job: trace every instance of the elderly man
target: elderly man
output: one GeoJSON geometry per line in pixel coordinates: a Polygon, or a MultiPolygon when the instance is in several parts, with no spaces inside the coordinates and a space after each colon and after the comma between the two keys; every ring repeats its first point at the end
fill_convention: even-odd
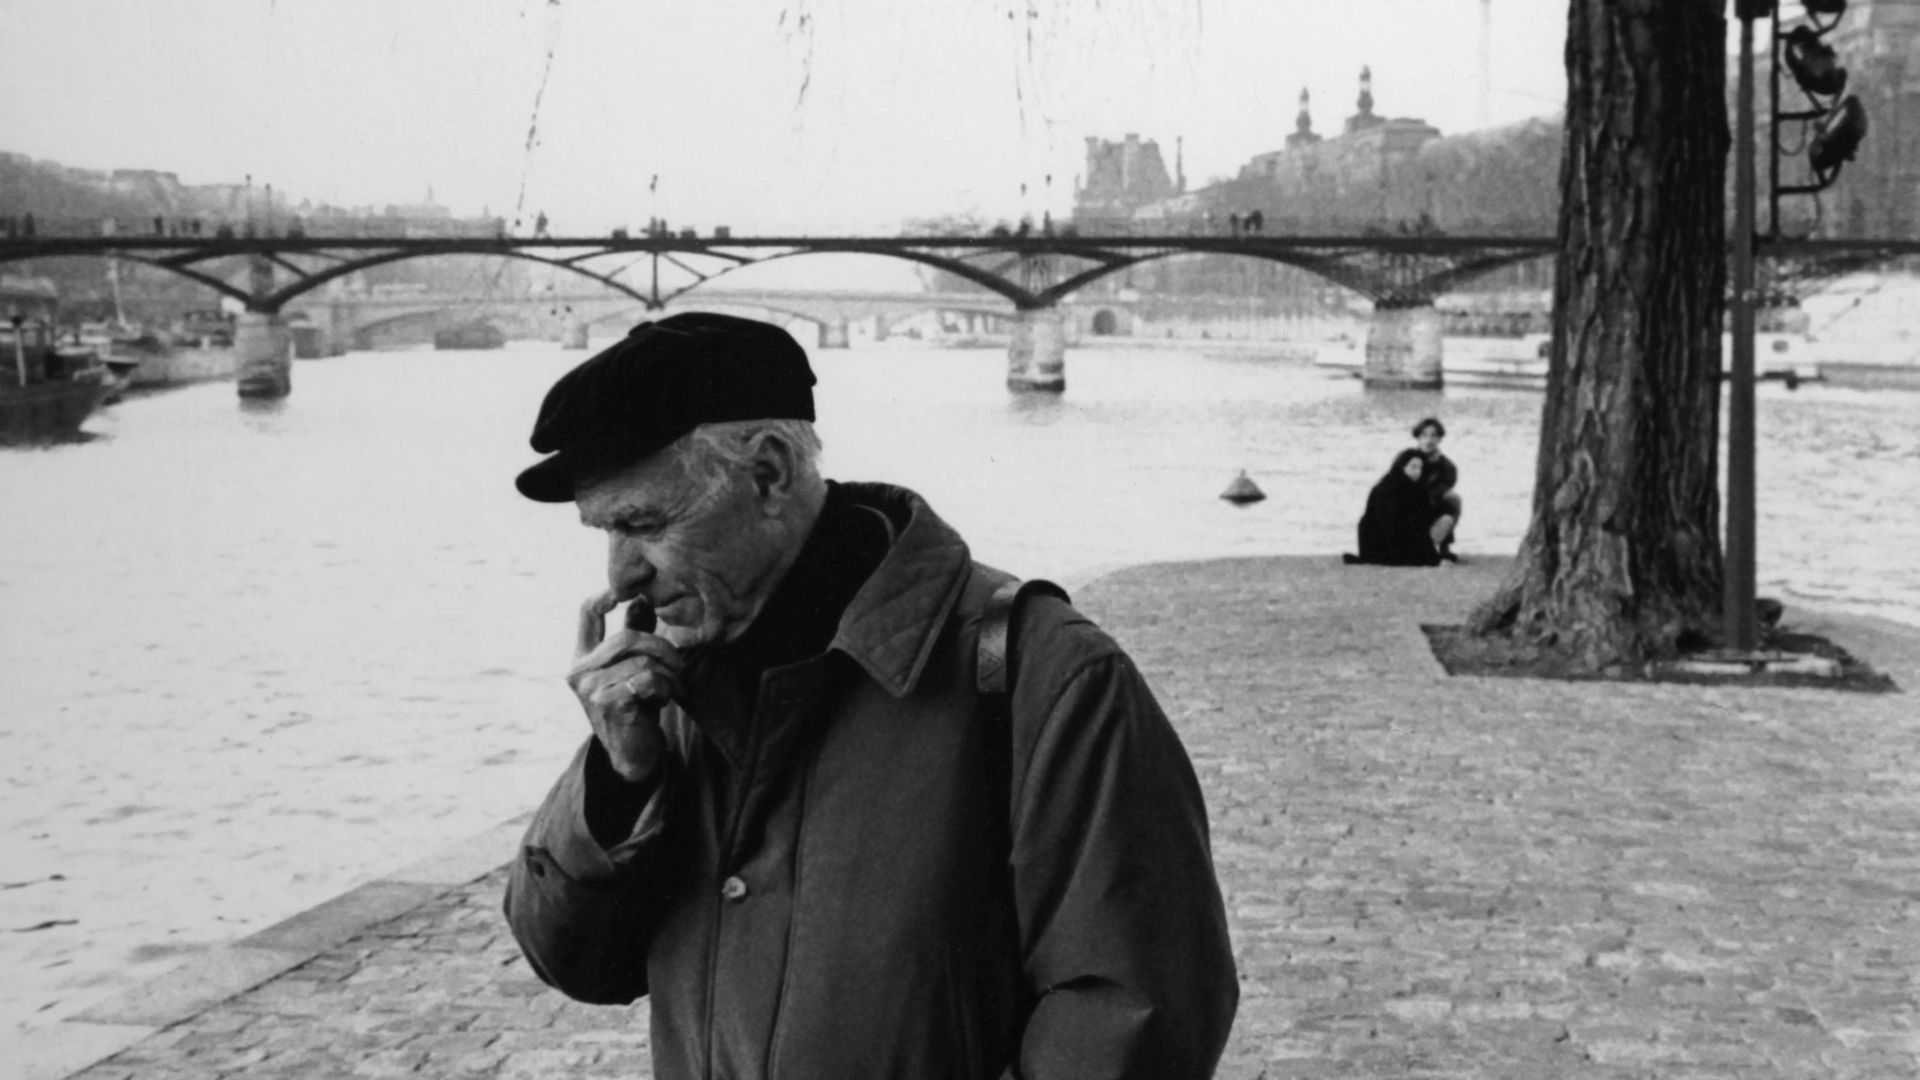
{"type": "Polygon", "coordinates": [[[803,350],[779,327],[713,314],[684,314],[647,324],[561,378],[542,404],[531,445],[550,456],[519,475],[518,489],[533,500],[576,503],[583,523],[609,536],[608,589],[585,604],[570,683],[593,730],[533,821],[507,887],[506,914],[533,968],[547,983],[584,1002],[622,1004],[649,997],[656,1075],[675,1078],[1208,1077],[1219,1059],[1238,996],[1201,793],[1186,753],[1138,672],[1117,645],[1059,598],[1035,595],[1012,615],[1011,687],[1004,703],[979,689],[983,655],[995,669],[994,594],[1011,578],[974,562],[963,539],[912,492],[892,486],[824,481],[817,469],[810,370],[803,350]],[[623,603],[625,615],[608,635],[603,621],[623,603]]]}

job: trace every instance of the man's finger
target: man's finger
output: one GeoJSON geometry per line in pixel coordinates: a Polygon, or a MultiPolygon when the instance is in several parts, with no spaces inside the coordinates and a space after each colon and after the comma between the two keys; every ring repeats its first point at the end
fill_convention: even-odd
{"type": "Polygon", "coordinates": [[[642,657],[668,670],[677,671],[685,664],[682,655],[672,642],[661,636],[643,632],[622,630],[577,658],[567,673],[569,678],[634,657],[642,657]]]}
{"type": "Polygon", "coordinates": [[[605,638],[605,617],[618,603],[613,590],[607,589],[589,598],[581,605],[577,627],[575,655],[578,659],[593,651],[605,638]]]}
{"type": "Polygon", "coordinates": [[[661,667],[645,666],[634,669],[623,667],[614,669],[614,677],[609,680],[603,691],[653,707],[657,707],[680,696],[683,691],[677,673],[661,667]]]}

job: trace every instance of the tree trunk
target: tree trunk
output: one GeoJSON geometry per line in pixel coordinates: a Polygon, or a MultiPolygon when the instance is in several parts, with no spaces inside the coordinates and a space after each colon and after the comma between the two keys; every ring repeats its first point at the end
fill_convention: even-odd
{"type": "Polygon", "coordinates": [[[1542,421],[1530,528],[1511,576],[1473,616],[1474,628],[1553,655],[1573,670],[1596,671],[1673,653],[1683,633],[1709,632],[1719,610],[1722,574],[1716,485],[1721,322],[1726,282],[1725,171],[1729,141],[1725,99],[1727,26],[1722,0],[1571,0],[1566,58],[1568,82],[1550,372],[1542,421]]]}

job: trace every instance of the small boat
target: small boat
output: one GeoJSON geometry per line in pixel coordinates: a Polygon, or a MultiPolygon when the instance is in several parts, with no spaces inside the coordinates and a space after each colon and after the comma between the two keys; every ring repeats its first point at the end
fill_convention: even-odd
{"type": "Polygon", "coordinates": [[[112,331],[104,358],[109,364],[134,363],[129,379],[129,388],[139,390],[158,389],[232,378],[236,368],[236,356],[232,348],[232,332],[228,320],[218,312],[190,312],[172,329],[121,327],[112,331]]]}
{"type": "MultiPolygon", "coordinates": [[[[1442,343],[1442,374],[1445,385],[1544,389],[1547,382],[1551,335],[1536,333],[1513,337],[1447,336],[1442,343]]],[[[1762,331],[1755,334],[1755,375],[1758,380],[1782,382],[1791,390],[1806,382],[1824,380],[1822,365],[1813,359],[1806,335],[1785,331],[1762,331]]],[[[1317,366],[1362,377],[1366,352],[1362,344],[1343,338],[1321,348],[1313,359],[1317,366]]],[[[1731,338],[1722,336],[1722,370],[1731,366],[1731,338]]]]}
{"type": "Polygon", "coordinates": [[[75,439],[84,421],[111,392],[107,369],[92,349],[58,345],[55,331],[58,293],[50,279],[0,275],[0,445],[34,445],[75,439]]]}
{"type": "Polygon", "coordinates": [[[109,405],[119,403],[130,386],[132,375],[139,365],[139,361],[109,354],[102,356],[96,354],[99,361],[105,370],[103,381],[107,384],[108,392],[102,403],[109,405]]]}
{"type": "Polygon", "coordinates": [[[1822,342],[1822,354],[1819,364],[1822,380],[1832,386],[1866,390],[1920,390],[1920,352],[1916,352],[1909,343],[1897,341],[1873,342],[1846,341],[1840,342],[1822,342]]]}
{"type": "Polygon", "coordinates": [[[66,352],[91,352],[104,370],[103,380],[108,384],[108,394],[102,403],[108,405],[119,403],[130,386],[133,372],[139,365],[141,359],[114,353],[112,346],[112,333],[105,323],[83,323],[68,327],[62,334],[66,343],[62,350],[66,352]]]}
{"type": "MultiPolygon", "coordinates": [[[[1530,389],[1545,388],[1548,367],[1548,336],[1543,334],[1529,334],[1511,337],[1449,336],[1442,340],[1442,378],[1446,385],[1508,387],[1530,389]]],[[[1316,366],[1361,377],[1364,371],[1365,349],[1363,342],[1343,336],[1317,349],[1314,360],[1316,366]]]]}
{"type": "Polygon", "coordinates": [[[1549,363],[1550,339],[1548,335],[1535,333],[1512,337],[1454,337],[1443,339],[1443,376],[1448,383],[1460,385],[1495,386],[1521,388],[1545,388],[1549,363]]]}
{"type": "Polygon", "coordinates": [[[195,309],[185,313],[172,330],[172,336],[176,345],[188,345],[204,348],[223,348],[232,346],[234,342],[234,317],[217,309],[195,309]]]}
{"type": "Polygon", "coordinates": [[[130,387],[138,389],[157,389],[230,378],[234,376],[236,362],[233,350],[229,347],[170,344],[165,338],[147,335],[127,341],[115,341],[111,361],[131,361],[135,363],[130,379],[130,387]]]}
{"type": "Polygon", "coordinates": [[[438,350],[490,350],[504,347],[506,340],[504,333],[495,325],[485,320],[475,320],[437,330],[434,336],[434,347],[438,350]]]}
{"type": "MultiPolygon", "coordinates": [[[[1825,381],[1823,366],[1812,355],[1812,343],[1804,332],[1762,328],[1756,330],[1754,348],[1754,373],[1757,380],[1782,382],[1788,389],[1797,389],[1801,383],[1825,381]]],[[[1732,343],[1730,335],[1722,335],[1722,377],[1732,366],[1732,343]]]]}

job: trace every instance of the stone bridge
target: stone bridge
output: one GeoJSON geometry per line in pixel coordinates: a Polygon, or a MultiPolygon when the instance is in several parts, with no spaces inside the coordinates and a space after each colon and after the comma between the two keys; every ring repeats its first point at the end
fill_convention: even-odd
{"type": "MultiPolygon", "coordinates": [[[[718,310],[815,323],[820,348],[846,348],[855,322],[870,324],[873,338],[884,341],[894,323],[917,314],[938,313],[963,316],[967,332],[1008,332],[1018,313],[1005,298],[989,293],[950,292],[711,288],[673,297],[654,309],[627,296],[600,291],[544,291],[517,297],[396,292],[362,295],[336,293],[302,296],[289,304],[287,313],[320,327],[327,351],[374,347],[385,335],[398,330],[429,331],[480,317],[509,324],[523,337],[552,337],[571,345],[583,345],[589,333],[683,310],[718,310]]],[[[1068,300],[1058,305],[1065,336],[1130,335],[1136,330],[1136,304],[1128,300],[1104,299],[1093,301],[1068,300]]]]}
{"type": "MultiPolygon", "coordinates": [[[[597,282],[608,291],[584,317],[589,322],[618,317],[643,311],[662,311],[676,305],[720,306],[723,292],[706,284],[721,275],[773,260],[816,254],[864,254],[903,260],[958,276],[992,296],[966,295],[967,311],[1007,322],[1010,389],[1063,391],[1066,340],[1080,317],[1072,299],[1085,285],[1153,260],[1186,255],[1229,256],[1294,266],[1362,295],[1373,303],[1364,370],[1370,385],[1440,386],[1440,326],[1434,299],[1479,275],[1554,253],[1555,238],[1392,234],[1376,230],[1357,236],[1276,235],[1040,235],[844,237],[700,237],[691,231],[598,237],[392,236],[226,233],[208,237],[98,235],[83,222],[61,229],[0,237],[0,263],[77,256],[112,258],[161,267],[245,304],[235,343],[241,353],[239,387],[242,397],[280,397],[290,391],[285,313],[304,309],[335,336],[381,321],[426,317],[422,302],[400,298],[384,317],[328,305],[346,295],[335,284],[363,270],[412,258],[467,254],[531,260],[597,282]],[[608,255],[653,260],[653,287],[646,292],[591,264],[608,255]],[[660,287],[661,263],[689,272],[696,280],[664,294],[660,287]],[[221,267],[245,259],[244,285],[228,279],[221,267]],[[712,271],[695,269],[688,258],[719,264],[712,271]]],[[[758,304],[732,293],[744,306],[811,319],[821,325],[822,345],[844,344],[846,325],[857,318],[889,319],[884,303],[929,305],[926,294],[807,300],[803,309],[798,290],[781,297],[757,291],[758,304]]],[[[1811,274],[1920,253],[1920,240],[1771,240],[1759,254],[1775,264],[1803,264],[1811,274]]],[[[1085,326],[1095,332],[1125,326],[1120,303],[1102,301],[1085,309],[1085,326]]]]}
{"type": "MultiPolygon", "coordinates": [[[[1434,323],[1432,299],[1465,280],[1551,251],[1551,238],[1404,235],[1314,236],[1235,233],[1150,236],[1009,233],[984,236],[818,236],[702,237],[690,232],[575,237],[322,235],[301,230],[206,237],[97,235],[69,222],[69,228],[0,239],[0,262],[83,255],[144,263],[188,278],[245,304],[239,334],[247,342],[239,380],[242,396],[277,397],[289,392],[283,315],[342,296],[336,285],[358,272],[411,258],[468,254],[529,260],[591,280],[651,311],[667,310],[697,288],[706,307],[719,302],[712,280],[747,267],[797,256],[863,254],[902,260],[968,281],[1005,305],[987,316],[1008,321],[1008,387],[1017,390],[1062,391],[1072,298],[1088,284],[1154,260],[1187,255],[1234,256],[1304,269],[1373,300],[1377,314],[1369,339],[1369,371],[1395,381],[1416,368],[1439,374],[1438,352],[1421,355],[1419,331],[1434,323]],[[651,259],[651,289],[624,280],[626,270],[651,259]],[[695,279],[662,292],[662,264],[695,279]],[[236,283],[223,268],[237,257],[246,260],[245,284],[236,283]],[[599,269],[607,255],[628,260],[620,270],[599,269]]],[[[1086,315],[1088,329],[1120,329],[1118,304],[1109,304],[1086,315]]],[[[838,344],[848,318],[821,311],[823,344],[838,344]]],[[[326,309],[320,328],[338,338],[357,318],[326,309]]]]}

